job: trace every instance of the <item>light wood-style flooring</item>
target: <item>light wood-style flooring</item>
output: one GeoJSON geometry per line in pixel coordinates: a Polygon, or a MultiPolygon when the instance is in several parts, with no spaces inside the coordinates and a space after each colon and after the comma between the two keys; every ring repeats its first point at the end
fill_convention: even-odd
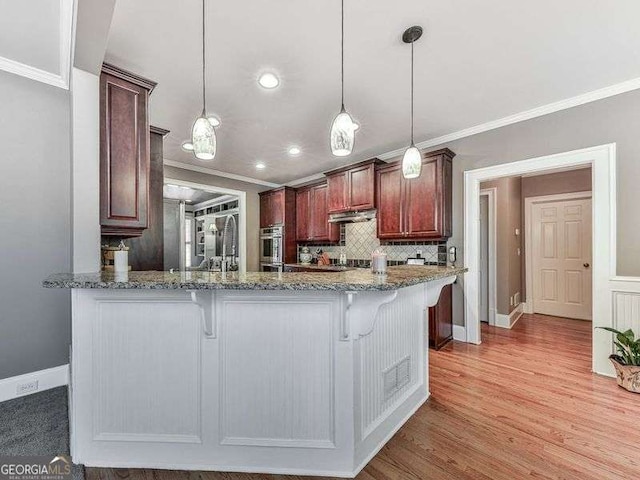
{"type": "MultiPolygon", "coordinates": [[[[529,478],[552,479],[601,480],[640,479],[640,397],[617,387],[615,380],[591,374],[591,323],[539,315],[524,315],[511,331],[483,325],[481,346],[453,342],[438,352],[430,351],[431,380],[430,385],[431,397],[359,475],[357,479],[508,480],[529,478]]],[[[87,480],[222,480],[256,480],[279,479],[295,480],[303,478],[268,475],[87,468],[87,480]]]]}

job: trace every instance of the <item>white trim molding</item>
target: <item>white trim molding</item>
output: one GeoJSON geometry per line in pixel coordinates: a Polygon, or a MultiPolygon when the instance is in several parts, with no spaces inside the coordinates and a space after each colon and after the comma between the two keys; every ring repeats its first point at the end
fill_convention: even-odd
{"type": "MultiPolygon", "coordinates": [[[[612,279],[615,275],[616,267],[616,144],[608,144],[588,148],[483,168],[464,172],[464,261],[469,270],[465,278],[464,286],[466,334],[468,342],[477,344],[481,343],[479,315],[479,204],[480,182],[506,176],[520,175],[535,172],[541,173],[558,168],[563,168],[582,165],[591,165],[593,172],[593,228],[592,232],[593,256],[593,326],[614,326],[612,302],[612,279]]],[[[609,375],[613,373],[608,357],[611,352],[612,344],[611,334],[601,330],[595,330],[593,336],[592,368],[594,372],[609,375]]]]}
{"type": "MultiPolygon", "coordinates": [[[[440,145],[474,135],[535,118],[621,94],[635,90],[640,88],[640,77],[633,79],[562,100],[524,111],[492,121],[491,121],[415,144],[420,150],[440,145]]],[[[377,156],[382,160],[388,160],[403,155],[404,148],[396,150],[377,156]]]]}
{"type": "Polygon", "coordinates": [[[69,366],[66,364],[60,366],[3,379],[0,380],[0,402],[20,397],[58,387],[68,385],[69,381],[69,366]],[[19,393],[20,386],[31,382],[36,382],[36,388],[23,393],[19,393]]]}
{"type": "Polygon", "coordinates": [[[496,314],[495,326],[502,328],[511,329],[521,317],[523,314],[523,304],[519,303],[509,314],[496,314]]]}
{"type": "Polygon", "coordinates": [[[534,313],[533,300],[534,296],[533,294],[534,288],[532,260],[532,231],[533,227],[532,222],[532,209],[534,204],[558,201],[592,198],[592,191],[584,191],[582,192],[575,192],[551,195],[528,197],[524,199],[525,204],[524,211],[524,239],[525,261],[525,282],[526,300],[523,305],[523,309],[524,313],[530,314],[534,313]]]}
{"type": "Polygon", "coordinates": [[[453,339],[457,341],[467,342],[466,334],[466,330],[464,326],[454,324],[453,327],[453,339]]]}
{"type": "Polygon", "coordinates": [[[60,12],[59,19],[59,56],[58,73],[48,71],[4,57],[0,56],[0,70],[19,75],[37,81],[68,90],[69,86],[70,69],[72,53],[73,22],[75,9],[74,0],[58,0],[60,12]]]}
{"type": "Polygon", "coordinates": [[[280,187],[280,184],[274,183],[240,175],[225,172],[218,170],[171,160],[165,158],[163,161],[164,165],[167,166],[178,168],[225,178],[264,186],[274,188],[280,187]]]}

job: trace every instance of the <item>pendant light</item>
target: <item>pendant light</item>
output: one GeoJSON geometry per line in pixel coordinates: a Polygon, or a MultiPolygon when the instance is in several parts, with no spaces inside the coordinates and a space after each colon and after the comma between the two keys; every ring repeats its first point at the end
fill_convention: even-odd
{"type": "Polygon", "coordinates": [[[202,0],[202,85],[203,107],[202,114],[194,123],[192,129],[192,138],[193,152],[196,158],[203,160],[211,160],[215,157],[217,144],[215,129],[206,114],[206,72],[205,68],[206,64],[205,49],[205,0],[202,0]]]}
{"type": "Polygon", "coordinates": [[[414,143],[414,42],[421,37],[423,30],[420,26],[412,26],[405,31],[402,38],[405,43],[411,43],[411,143],[409,148],[405,151],[402,162],[402,170],[404,178],[409,179],[420,177],[422,165],[422,160],[420,152],[414,143]]]}
{"type": "Polygon", "coordinates": [[[334,118],[331,129],[330,138],[331,149],[334,156],[340,157],[350,155],[354,147],[356,126],[350,114],[345,110],[344,101],[344,0],[342,0],[341,5],[341,112],[334,118]]]}

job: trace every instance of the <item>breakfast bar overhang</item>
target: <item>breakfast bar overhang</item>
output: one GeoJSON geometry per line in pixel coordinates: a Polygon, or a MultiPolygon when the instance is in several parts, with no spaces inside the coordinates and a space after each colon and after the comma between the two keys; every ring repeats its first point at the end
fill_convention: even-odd
{"type": "Polygon", "coordinates": [[[354,477],[428,397],[427,308],[436,303],[441,289],[466,270],[459,267],[392,267],[384,277],[362,270],[326,273],[287,273],[131,272],[119,278],[112,273],[54,275],[43,282],[46,288],[72,288],[73,315],[70,395],[71,425],[71,451],[74,462],[89,466],[231,471],[354,477]]]}

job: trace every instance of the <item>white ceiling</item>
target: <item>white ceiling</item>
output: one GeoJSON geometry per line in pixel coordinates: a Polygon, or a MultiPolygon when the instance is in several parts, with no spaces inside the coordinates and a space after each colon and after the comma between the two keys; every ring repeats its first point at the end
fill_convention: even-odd
{"type": "Polygon", "coordinates": [[[346,0],[346,106],[361,127],[357,134],[355,151],[349,158],[335,158],[330,153],[328,139],[330,125],[340,106],[340,0],[260,0],[208,1],[208,110],[223,120],[218,132],[218,154],[212,162],[199,161],[179,147],[181,142],[189,137],[191,124],[201,110],[200,87],[200,0],[117,0],[105,60],[159,82],[151,101],[151,124],[172,130],[165,142],[165,159],[278,183],[283,183],[400,148],[408,143],[410,50],[399,38],[406,27],[419,23],[426,33],[416,46],[416,141],[426,140],[635,78],[640,77],[640,37],[637,33],[640,4],[637,0],[541,0],[530,2],[507,0],[464,1],[460,0],[346,0]],[[270,69],[281,77],[281,87],[272,91],[261,89],[256,81],[259,72],[270,69]],[[302,154],[293,158],[286,151],[292,144],[302,147],[302,154]],[[268,164],[264,171],[254,169],[258,160],[268,164]]]}

